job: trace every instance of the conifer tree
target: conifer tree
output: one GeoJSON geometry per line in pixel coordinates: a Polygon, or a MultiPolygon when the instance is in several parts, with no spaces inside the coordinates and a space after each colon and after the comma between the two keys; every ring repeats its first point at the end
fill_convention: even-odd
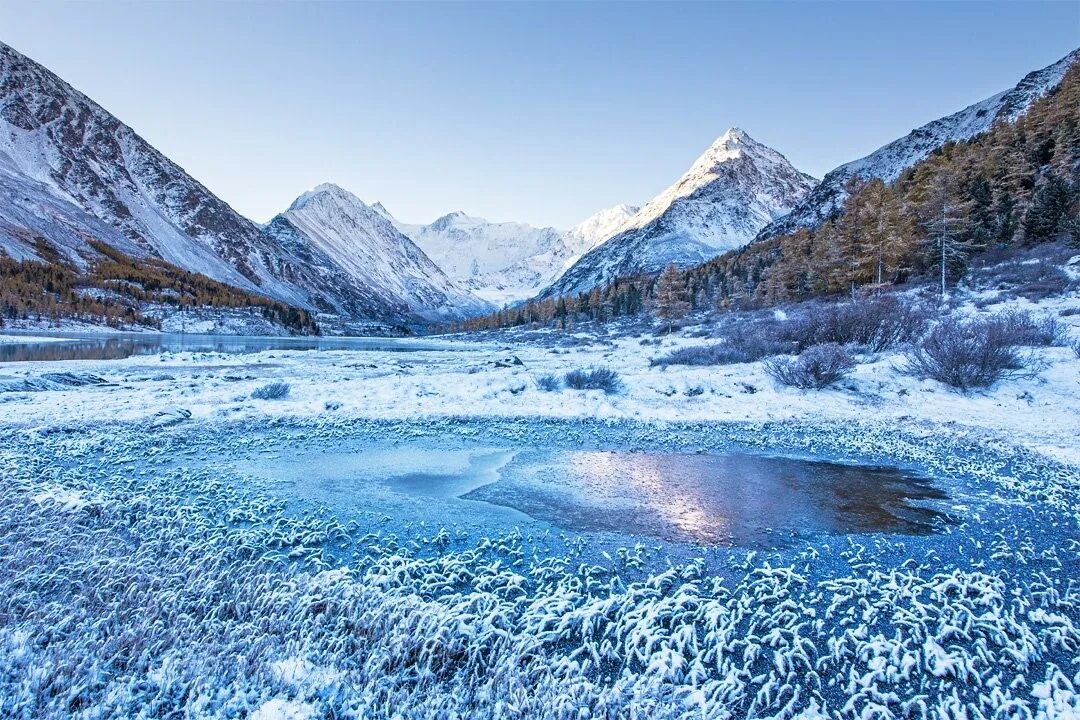
{"type": "Polygon", "coordinates": [[[666,322],[668,332],[671,332],[674,322],[684,317],[689,312],[690,304],[687,299],[685,284],[675,264],[669,264],[657,279],[653,300],[653,310],[657,318],[666,322]]]}

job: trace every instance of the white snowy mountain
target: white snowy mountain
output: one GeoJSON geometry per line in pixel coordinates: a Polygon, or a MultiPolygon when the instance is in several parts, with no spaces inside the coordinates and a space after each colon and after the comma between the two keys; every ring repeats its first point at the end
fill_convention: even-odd
{"type": "Polygon", "coordinates": [[[842,207],[847,195],[843,188],[854,175],[866,181],[877,177],[888,183],[898,178],[903,171],[926,157],[947,142],[966,140],[988,130],[995,121],[1011,121],[1022,115],[1034,101],[1058,85],[1070,65],[1080,59],[1080,50],[1076,50],[1061,60],[1041,70],[1030,73],[1015,86],[953,114],[933,121],[886,145],[867,156],[835,168],[789,213],[766,226],[758,235],[758,240],[792,232],[802,227],[814,228],[842,207]]]}
{"type": "Polygon", "coordinates": [[[350,286],[363,295],[368,306],[378,307],[380,317],[415,317],[430,321],[442,321],[490,311],[492,307],[457,285],[419,248],[387,219],[384,208],[369,207],[353,194],[334,184],[323,184],[299,196],[286,211],[278,215],[263,227],[263,232],[296,257],[302,258],[309,268],[350,286]]]}
{"type": "Polygon", "coordinates": [[[485,306],[424,264],[421,253],[410,243],[388,242],[381,247],[388,255],[366,275],[342,253],[330,253],[331,242],[295,242],[298,238],[264,231],[235,211],[107,111],[42,66],[0,42],[0,249],[14,257],[45,260],[38,248],[42,242],[63,261],[80,267],[97,255],[87,241],[97,239],[132,255],[159,257],[182,268],[316,312],[329,313],[345,321],[377,320],[396,324],[466,316],[485,306]],[[405,273],[399,277],[381,274],[397,272],[405,273]]]}
{"type": "Polygon", "coordinates": [[[571,252],[572,262],[622,230],[641,208],[626,204],[620,204],[613,207],[601,210],[572,228],[564,234],[564,243],[571,252]]]}
{"type": "Polygon", "coordinates": [[[636,208],[624,205],[601,211],[565,233],[551,227],[538,228],[521,222],[492,222],[460,212],[447,214],[428,225],[400,223],[378,202],[371,208],[391,220],[401,232],[410,237],[448,275],[480,297],[500,306],[533,297],[579,257],[614,232],[632,215],[636,208]]]}
{"type": "Polygon", "coordinates": [[[768,223],[790,211],[816,184],[815,179],[793,167],[780,153],[754,140],[742,130],[733,127],[719,137],[679,180],[644,206],[609,238],[584,255],[544,292],[543,296],[557,296],[585,291],[620,276],[657,271],[670,262],[685,267],[706,260],[726,250],[746,244],[768,223]]]}

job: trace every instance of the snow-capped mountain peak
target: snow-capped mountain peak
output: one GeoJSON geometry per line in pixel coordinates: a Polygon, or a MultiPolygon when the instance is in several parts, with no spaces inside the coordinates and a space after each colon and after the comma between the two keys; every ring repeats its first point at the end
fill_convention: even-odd
{"type": "Polygon", "coordinates": [[[136,257],[158,257],[184,269],[323,314],[324,327],[370,326],[370,321],[407,324],[422,320],[459,318],[489,307],[454,284],[384,217],[335,184],[320,185],[297,198],[288,211],[261,227],[240,215],[109,112],[44,67],[0,41],[0,250],[13,258],[46,261],[27,238],[44,237],[63,263],[83,268],[97,254],[87,239],[94,238],[136,257]],[[361,247],[374,248],[369,272],[358,264],[361,247]],[[378,236],[382,244],[351,241],[356,237],[378,236]]]}
{"type": "Polygon", "coordinates": [[[378,213],[388,220],[393,222],[393,216],[381,202],[377,201],[371,205],[371,209],[378,213]]]}
{"type": "Polygon", "coordinates": [[[352,193],[335,184],[324,183],[298,196],[285,212],[275,217],[266,227],[266,232],[287,247],[300,249],[316,257],[327,257],[330,265],[341,270],[351,283],[367,288],[372,297],[382,299],[392,312],[434,320],[446,319],[487,310],[487,305],[455,284],[407,237],[396,228],[383,207],[379,210],[365,203],[352,193]]]}
{"type": "Polygon", "coordinates": [[[799,172],[779,153],[753,139],[744,130],[734,127],[724,132],[693,164],[676,182],[651,201],[628,223],[628,227],[642,228],[668,212],[672,205],[718,183],[720,192],[707,191],[706,201],[731,199],[756,201],[758,206],[750,211],[754,217],[746,222],[734,215],[729,222],[702,224],[697,233],[706,244],[727,249],[743,243],[743,230],[758,219],[764,218],[763,224],[775,218],[779,208],[786,212],[793,197],[802,195],[817,182],[814,178],[799,172]],[[754,194],[739,192],[739,185],[755,185],[754,194]]]}
{"type": "Polygon", "coordinates": [[[335,183],[322,183],[298,196],[289,207],[289,211],[298,210],[313,202],[335,202],[347,205],[355,203],[364,204],[356,196],[335,183]]]}
{"type": "Polygon", "coordinates": [[[492,222],[459,210],[444,215],[429,224],[408,224],[394,219],[384,207],[377,203],[380,213],[417,244],[448,276],[480,297],[498,305],[506,305],[535,296],[581,255],[612,235],[638,210],[635,206],[619,205],[599,212],[565,232],[549,227],[537,227],[521,222],[492,222]]]}
{"type": "Polygon", "coordinates": [[[818,181],[794,168],[783,155],[754,139],[742,129],[733,126],[718,137],[678,180],[644,206],[609,238],[584,255],[544,292],[544,296],[561,295],[584,291],[623,275],[656,271],[671,262],[685,266],[706,260],[726,250],[746,244],[768,223],[788,212],[818,181]]]}

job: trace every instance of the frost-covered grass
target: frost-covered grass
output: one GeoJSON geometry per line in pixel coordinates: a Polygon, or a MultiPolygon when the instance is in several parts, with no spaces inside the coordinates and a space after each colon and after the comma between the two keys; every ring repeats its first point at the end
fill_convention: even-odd
{"type": "Polygon", "coordinates": [[[887,455],[947,476],[971,478],[976,493],[945,536],[822,538],[775,553],[652,553],[629,537],[622,552],[595,553],[586,538],[568,538],[560,551],[523,534],[465,538],[437,524],[382,529],[313,508],[289,513],[281,501],[186,458],[218,457],[237,444],[259,445],[255,425],[179,426],[151,436],[132,426],[17,431],[0,438],[0,715],[13,718],[172,717],[275,717],[274,713],[336,718],[528,717],[722,718],[761,717],[1068,717],[1080,711],[1080,602],[1076,472],[1020,449],[987,445],[982,437],[907,436],[880,427],[759,425],[667,427],[590,422],[502,423],[488,420],[428,424],[277,422],[270,431],[299,443],[353,436],[401,437],[447,432],[480,438],[710,448],[731,444],[851,457],[887,455]]]}

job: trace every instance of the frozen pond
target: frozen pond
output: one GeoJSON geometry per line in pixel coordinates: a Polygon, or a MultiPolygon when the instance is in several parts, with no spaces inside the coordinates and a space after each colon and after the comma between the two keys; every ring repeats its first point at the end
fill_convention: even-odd
{"type": "Polygon", "coordinates": [[[864,466],[743,454],[697,454],[583,450],[479,448],[440,448],[406,443],[393,446],[324,452],[314,451],[264,452],[232,461],[235,469],[268,485],[274,494],[292,500],[311,501],[340,513],[377,512],[401,520],[424,521],[432,525],[457,523],[495,531],[530,523],[584,533],[613,533],[700,544],[763,547],[779,545],[802,535],[864,533],[929,534],[943,522],[940,506],[946,495],[924,478],[889,467],[864,466]]]}
{"type": "MultiPolygon", "coordinates": [[[[123,333],[112,335],[80,333],[52,333],[36,331],[26,336],[26,342],[0,342],[0,362],[32,361],[104,360],[121,359],[136,355],[151,355],[167,352],[197,352],[252,353],[270,350],[338,350],[411,352],[429,350],[454,350],[459,348],[451,344],[411,338],[344,337],[261,337],[226,335],[160,334],[123,333]],[[49,338],[48,342],[36,338],[49,338]]],[[[12,339],[19,336],[13,332],[7,332],[12,339]]]]}

